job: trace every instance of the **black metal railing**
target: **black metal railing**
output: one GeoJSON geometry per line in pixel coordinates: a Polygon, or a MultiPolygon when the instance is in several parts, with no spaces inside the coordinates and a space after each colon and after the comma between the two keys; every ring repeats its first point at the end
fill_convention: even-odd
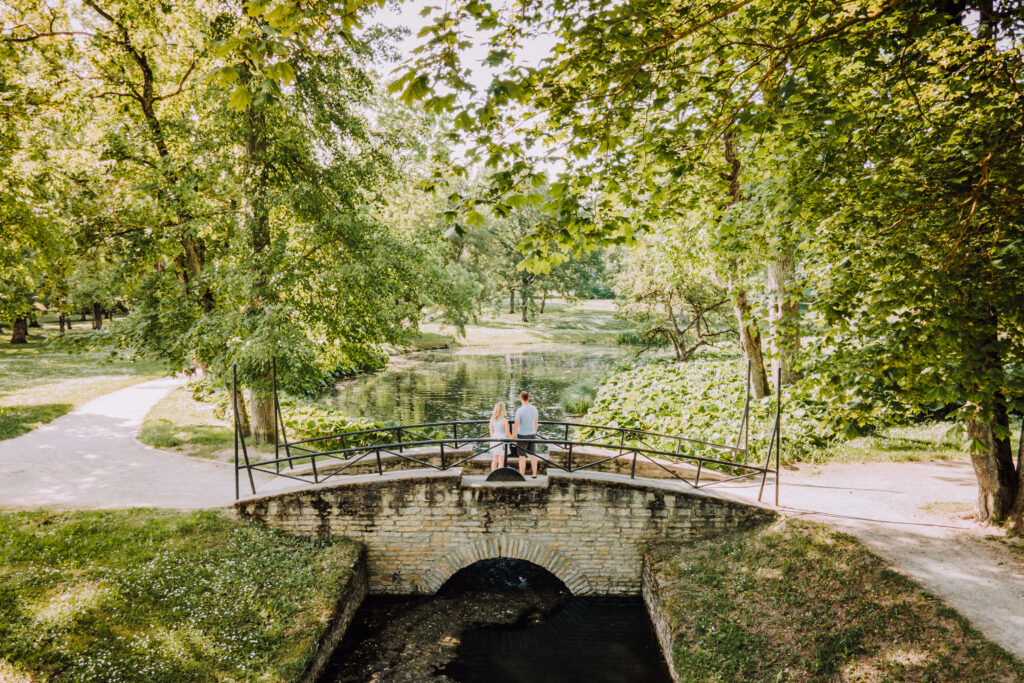
{"type": "MultiPolygon", "coordinates": [[[[361,462],[379,475],[399,464],[400,468],[419,467],[436,470],[451,469],[486,454],[499,444],[506,455],[512,458],[518,442],[512,438],[491,438],[488,433],[488,420],[465,420],[379,427],[289,441],[277,394],[275,367],[275,395],[274,456],[258,460],[251,458],[238,418],[236,376],[231,387],[235,441],[235,496],[239,499],[242,471],[246,473],[252,494],[257,493],[253,472],[291,479],[308,484],[319,484],[344,473],[361,462]]],[[[568,472],[584,471],[612,461],[629,464],[630,478],[636,478],[637,461],[650,463],[696,489],[761,475],[758,501],[762,498],[768,475],[775,475],[775,504],[779,502],[779,465],[781,449],[781,394],[777,375],[775,416],[763,463],[750,464],[749,422],[750,404],[748,363],[747,393],[735,445],[623,427],[560,421],[541,421],[532,445],[546,447],[546,452],[536,452],[536,459],[547,467],[568,472]],[[560,463],[553,455],[552,450],[563,453],[560,463]]]]}

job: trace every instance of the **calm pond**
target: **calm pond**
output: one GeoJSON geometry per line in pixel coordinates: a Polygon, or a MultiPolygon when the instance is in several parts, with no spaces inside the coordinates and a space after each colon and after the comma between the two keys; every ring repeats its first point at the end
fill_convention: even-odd
{"type": "Polygon", "coordinates": [[[517,347],[504,352],[471,348],[423,352],[397,357],[386,370],[341,381],[324,400],[346,414],[406,424],[489,418],[495,402],[504,401],[508,410],[518,406],[518,395],[521,390],[529,391],[544,420],[563,420],[566,415],[560,404],[561,393],[575,386],[596,387],[604,375],[631,357],[630,350],[612,346],[586,345],[560,345],[536,349],[517,347]]]}

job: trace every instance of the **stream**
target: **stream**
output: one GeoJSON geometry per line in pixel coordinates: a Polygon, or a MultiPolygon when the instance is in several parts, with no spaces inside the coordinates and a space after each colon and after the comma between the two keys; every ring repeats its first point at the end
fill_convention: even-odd
{"type": "Polygon", "coordinates": [[[540,567],[523,561],[501,558],[479,562],[459,572],[434,596],[369,596],[360,607],[323,680],[350,683],[405,681],[434,681],[446,683],[667,683],[671,680],[642,600],[638,597],[572,597],[559,580],[540,567]]]}

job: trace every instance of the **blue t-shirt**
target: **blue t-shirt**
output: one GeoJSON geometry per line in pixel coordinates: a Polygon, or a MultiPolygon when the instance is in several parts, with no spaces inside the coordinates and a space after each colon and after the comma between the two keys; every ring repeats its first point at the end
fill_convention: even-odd
{"type": "Polygon", "coordinates": [[[515,419],[519,421],[518,435],[533,435],[537,433],[538,419],[538,409],[531,404],[527,403],[518,408],[515,415],[515,419]]]}

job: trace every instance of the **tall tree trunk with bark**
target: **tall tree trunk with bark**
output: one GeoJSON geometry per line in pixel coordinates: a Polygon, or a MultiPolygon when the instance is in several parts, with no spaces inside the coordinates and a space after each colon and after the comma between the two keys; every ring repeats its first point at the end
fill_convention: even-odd
{"type": "MultiPolygon", "coordinates": [[[[1018,493],[1018,474],[1014,466],[1009,435],[1009,419],[1003,395],[997,394],[991,397],[991,405],[985,405],[978,401],[979,415],[967,420],[967,433],[972,442],[971,459],[978,483],[978,521],[1001,523],[1010,516],[1018,493]]],[[[971,375],[988,380],[1004,375],[1003,360],[998,349],[998,317],[991,308],[972,323],[971,333],[963,336],[964,363],[971,375]]],[[[981,393],[968,387],[968,394],[981,393]]]]}
{"type": "Polygon", "coordinates": [[[539,308],[539,314],[543,314],[545,310],[546,301],[547,293],[548,293],[546,288],[542,290],[542,296],[539,308]]]}
{"type": "MultiPolygon", "coordinates": [[[[751,366],[751,393],[756,398],[764,398],[771,393],[765,369],[760,331],[756,322],[753,318],[752,309],[740,275],[738,258],[730,259],[728,281],[739,334],[739,346],[751,366]]],[[[729,170],[720,176],[729,183],[728,206],[735,205],[742,200],[740,181],[741,164],[735,149],[735,132],[730,128],[723,137],[724,157],[729,166],[729,170]]]]}
{"type": "Polygon", "coordinates": [[[509,303],[509,314],[515,314],[515,294],[516,290],[514,288],[510,290],[509,303]]]}
{"type": "Polygon", "coordinates": [[[13,322],[13,328],[10,344],[23,344],[27,343],[28,326],[26,318],[16,318],[13,322]]]}
{"type": "Polygon", "coordinates": [[[103,317],[101,305],[98,303],[92,303],[92,329],[97,330],[102,328],[103,321],[103,317]]]}
{"type": "Polygon", "coordinates": [[[791,384],[800,378],[800,373],[795,367],[795,359],[800,347],[799,306],[793,281],[795,268],[794,246],[787,242],[779,251],[767,267],[767,280],[772,299],[769,315],[771,329],[772,377],[778,377],[781,369],[781,384],[786,385],[791,384]]]}
{"type": "Polygon", "coordinates": [[[58,318],[59,328],[59,333],[62,337],[65,333],[66,320],[66,316],[64,313],[60,313],[58,318]]]}
{"type": "Polygon", "coordinates": [[[996,438],[994,433],[997,428],[1009,429],[1005,408],[997,410],[993,420],[987,421],[972,418],[967,421],[967,432],[970,439],[978,439],[982,446],[980,450],[972,450],[971,457],[972,465],[978,481],[978,521],[1000,523],[1011,517],[1014,510],[1018,491],[1018,476],[1013,464],[1011,444],[1009,438],[996,438]]]}

